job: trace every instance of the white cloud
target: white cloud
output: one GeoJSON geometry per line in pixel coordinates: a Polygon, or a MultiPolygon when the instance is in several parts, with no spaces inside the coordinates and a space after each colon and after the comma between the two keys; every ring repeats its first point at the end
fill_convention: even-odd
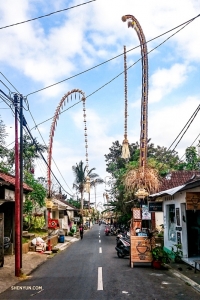
{"type": "Polygon", "coordinates": [[[172,67],[168,69],[164,68],[160,68],[151,76],[150,81],[149,99],[149,103],[158,102],[162,100],[165,96],[169,94],[174,90],[176,89],[186,81],[188,76],[189,76],[190,69],[187,65],[181,64],[173,64],[172,67]]]}

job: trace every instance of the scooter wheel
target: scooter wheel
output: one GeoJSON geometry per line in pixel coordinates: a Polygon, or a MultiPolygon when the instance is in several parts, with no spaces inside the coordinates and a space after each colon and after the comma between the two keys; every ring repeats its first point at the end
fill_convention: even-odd
{"type": "Polygon", "coordinates": [[[124,256],[121,252],[117,252],[118,258],[123,258],[124,256]]]}

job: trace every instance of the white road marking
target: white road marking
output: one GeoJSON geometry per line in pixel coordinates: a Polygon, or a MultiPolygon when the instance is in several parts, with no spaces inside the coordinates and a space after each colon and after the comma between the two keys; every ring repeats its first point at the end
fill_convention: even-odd
{"type": "Polygon", "coordinates": [[[99,240],[99,243],[101,243],[101,240],[99,240]]]}
{"type": "Polygon", "coordinates": [[[103,290],[103,284],[102,271],[102,267],[98,267],[98,281],[97,290],[103,290]]]}
{"type": "Polygon", "coordinates": [[[99,253],[102,253],[102,247],[99,248],[99,253]]]}
{"type": "Polygon", "coordinates": [[[100,234],[99,237],[100,239],[100,234]]]}

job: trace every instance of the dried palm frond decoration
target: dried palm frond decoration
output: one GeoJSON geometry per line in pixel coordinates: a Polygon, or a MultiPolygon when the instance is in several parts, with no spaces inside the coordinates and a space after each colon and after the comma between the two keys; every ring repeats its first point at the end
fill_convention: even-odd
{"type": "Polygon", "coordinates": [[[127,108],[128,104],[127,97],[127,72],[126,55],[126,46],[124,46],[124,71],[125,93],[125,112],[124,131],[124,139],[122,145],[122,155],[121,157],[125,159],[129,159],[130,157],[129,145],[127,137],[127,108]]]}
{"type": "Polygon", "coordinates": [[[134,193],[138,190],[144,188],[145,188],[148,193],[150,193],[157,192],[159,188],[160,184],[158,171],[155,169],[147,165],[144,169],[144,167],[133,168],[127,171],[127,172],[124,177],[124,182],[126,190],[132,193],[134,193]]]}

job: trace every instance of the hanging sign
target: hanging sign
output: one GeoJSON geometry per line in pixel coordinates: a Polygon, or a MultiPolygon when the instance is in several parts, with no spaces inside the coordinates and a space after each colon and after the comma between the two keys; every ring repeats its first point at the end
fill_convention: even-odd
{"type": "Polygon", "coordinates": [[[160,202],[148,202],[149,210],[149,212],[163,212],[163,202],[159,201],[160,202]]]}
{"type": "Polygon", "coordinates": [[[58,219],[49,219],[48,222],[48,228],[50,228],[54,229],[59,228],[59,223],[58,219]]]}
{"type": "Polygon", "coordinates": [[[142,205],[142,220],[151,220],[151,214],[148,210],[148,206],[146,205],[142,205]]]}

